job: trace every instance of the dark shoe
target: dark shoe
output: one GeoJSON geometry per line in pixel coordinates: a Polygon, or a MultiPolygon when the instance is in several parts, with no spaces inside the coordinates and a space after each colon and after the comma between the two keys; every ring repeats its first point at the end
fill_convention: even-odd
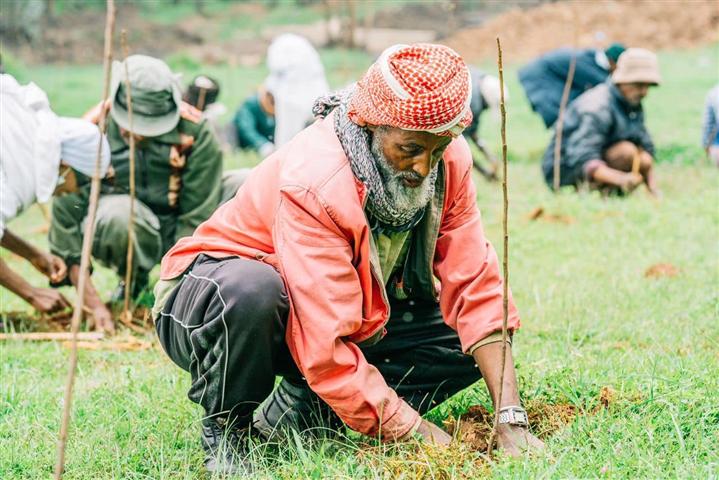
{"type": "Polygon", "coordinates": [[[228,426],[224,425],[221,419],[204,419],[202,423],[202,445],[206,454],[204,465],[208,472],[215,473],[236,475],[241,474],[248,475],[252,473],[254,469],[249,458],[250,450],[250,427],[239,428],[233,425],[228,426]]]}
{"type": "Polygon", "coordinates": [[[252,428],[265,440],[274,440],[285,439],[289,430],[294,430],[309,438],[334,438],[342,427],[343,423],[336,413],[305,384],[297,384],[283,379],[267,400],[254,412],[252,428]]]}

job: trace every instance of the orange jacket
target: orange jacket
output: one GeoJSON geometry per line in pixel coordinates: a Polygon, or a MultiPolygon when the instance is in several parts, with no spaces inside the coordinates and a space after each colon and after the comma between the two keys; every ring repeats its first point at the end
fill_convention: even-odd
{"type": "MultiPolygon", "coordinates": [[[[182,274],[199,253],[219,258],[236,255],[265,262],[275,267],[283,278],[291,302],[286,338],[292,356],[311,387],[353,430],[390,439],[405,435],[418,420],[418,414],[388,386],[378,370],[367,362],[357,344],[383,331],[389,315],[389,307],[379,267],[372,262],[371,232],[364,213],[366,187],[355,178],[333,128],[333,114],[306,129],[255,168],[234,199],[223,205],[189,237],[182,238],[163,258],[160,277],[170,280],[182,274]]],[[[433,272],[441,285],[439,300],[445,322],[457,332],[464,350],[502,328],[502,285],[496,253],[484,235],[471,176],[471,155],[466,142],[461,136],[452,142],[444,154],[445,194],[433,260],[433,272]]],[[[510,330],[519,327],[519,318],[510,297],[510,330]]]]}

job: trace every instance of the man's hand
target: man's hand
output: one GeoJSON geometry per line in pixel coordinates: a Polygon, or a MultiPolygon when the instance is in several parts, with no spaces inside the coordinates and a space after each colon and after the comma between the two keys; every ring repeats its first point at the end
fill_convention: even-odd
{"type": "Polygon", "coordinates": [[[544,443],[532,434],[531,434],[527,428],[515,425],[503,424],[499,424],[497,430],[497,446],[508,455],[514,457],[518,457],[528,451],[539,451],[544,449],[544,443]]]}
{"type": "Polygon", "coordinates": [[[442,446],[447,446],[452,442],[452,437],[442,429],[436,425],[426,420],[422,419],[420,424],[416,431],[416,434],[420,435],[425,442],[432,443],[442,446]]]}
{"type": "Polygon", "coordinates": [[[27,300],[35,309],[42,313],[51,314],[58,312],[71,307],[69,301],[57,290],[46,288],[33,288],[27,300]]]}
{"type": "MultiPolygon", "coordinates": [[[[90,275],[86,271],[85,300],[85,311],[90,314],[88,321],[88,326],[98,331],[103,331],[111,335],[115,333],[115,327],[113,318],[111,312],[102,301],[93,284],[90,275]]],[[[79,282],[79,265],[73,265],[68,272],[73,285],[77,286],[79,282]]]]}
{"type": "Polygon", "coordinates": [[[90,309],[91,313],[88,319],[88,326],[99,332],[104,332],[110,335],[115,335],[115,325],[110,310],[103,304],[101,303],[95,306],[90,309]]]}
{"type": "Polygon", "coordinates": [[[633,192],[636,188],[644,182],[644,177],[639,173],[627,172],[623,174],[622,182],[620,187],[624,193],[629,193],[633,192]]]}
{"type": "Polygon", "coordinates": [[[64,279],[67,273],[67,267],[62,259],[50,253],[41,252],[30,260],[33,266],[39,271],[51,280],[52,283],[58,283],[64,279]]]}

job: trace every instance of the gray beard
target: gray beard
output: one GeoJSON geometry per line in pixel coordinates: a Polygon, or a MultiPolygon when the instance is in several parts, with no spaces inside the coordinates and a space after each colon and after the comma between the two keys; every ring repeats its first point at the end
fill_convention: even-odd
{"type": "Polygon", "coordinates": [[[414,188],[408,187],[401,181],[406,178],[411,179],[420,179],[419,175],[412,171],[408,172],[398,171],[389,163],[384,155],[382,146],[384,135],[381,126],[372,134],[371,151],[377,165],[385,191],[394,199],[396,209],[403,211],[417,211],[425,207],[429,202],[433,196],[434,190],[428,179],[431,175],[427,176],[420,186],[414,188]]]}

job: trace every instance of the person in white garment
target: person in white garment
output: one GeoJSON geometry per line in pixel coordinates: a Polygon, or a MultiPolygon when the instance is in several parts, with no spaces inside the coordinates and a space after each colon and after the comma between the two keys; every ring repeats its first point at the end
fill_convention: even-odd
{"type": "MultiPolygon", "coordinates": [[[[79,182],[85,181],[94,174],[98,145],[102,141],[100,175],[104,176],[108,169],[110,161],[109,145],[96,125],[82,119],[59,117],[51,110],[46,93],[33,83],[21,85],[10,75],[0,73],[0,246],[27,260],[53,283],[60,282],[67,274],[67,267],[60,258],[33,245],[8,229],[8,222],[36,202],[46,202],[53,196],[75,191],[79,182]]],[[[39,312],[52,314],[69,307],[69,303],[58,290],[33,285],[0,258],[0,284],[29,303],[39,312]]]]}
{"type": "Polygon", "coordinates": [[[259,90],[246,98],[235,114],[231,124],[238,148],[257,151],[262,158],[266,157],[288,142],[298,133],[314,121],[312,109],[315,100],[329,91],[324,69],[318,53],[308,40],[301,36],[289,33],[280,35],[274,39],[267,51],[267,66],[270,72],[259,90]]]}

